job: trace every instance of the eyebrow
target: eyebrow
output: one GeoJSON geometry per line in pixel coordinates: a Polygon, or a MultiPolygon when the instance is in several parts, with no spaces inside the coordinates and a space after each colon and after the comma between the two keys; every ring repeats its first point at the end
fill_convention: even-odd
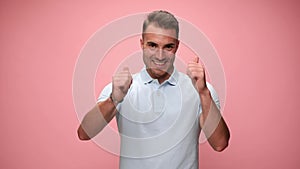
{"type": "Polygon", "coordinates": [[[149,41],[148,43],[147,41],[147,45],[156,45],[157,47],[158,44],[154,42],[149,41]]]}
{"type": "MultiPolygon", "coordinates": [[[[176,45],[173,43],[168,43],[170,44],[166,44],[162,47],[173,47],[176,45]]],[[[148,44],[146,45],[156,45],[157,47],[158,44],[154,42],[150,41],[146,43],[148,44]]]]}
{"type": "Polygon", "coordinates": [[[171,43],[164,45],[164,47],[174,47],[176,45],[174,43],[171,43]]]}

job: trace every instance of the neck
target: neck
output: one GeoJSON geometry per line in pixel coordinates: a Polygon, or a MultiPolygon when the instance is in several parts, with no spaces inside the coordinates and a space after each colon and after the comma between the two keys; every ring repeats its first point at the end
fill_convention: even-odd
{"type": "Polygon", "coordinates": [[[157,79],[159,83],[160,84],[161,84],[168,79],[169,79],[169,78],[173,72],[174,71],[174,67],[172,66],[171,68],[166,71],[168,72],[166,72],[161,75],[156,74],[150,69],[146,69],[148,73],[153,79],[157,79]]]}

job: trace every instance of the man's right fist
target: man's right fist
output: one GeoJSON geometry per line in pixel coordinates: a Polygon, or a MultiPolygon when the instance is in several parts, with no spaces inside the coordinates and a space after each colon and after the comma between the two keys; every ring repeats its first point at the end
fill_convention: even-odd
{"type": "Polygon", "coordinates": [[[118,72],[113,76],[112,83],[112,91],[111,98],[114,103],[118,103],[123,101],[123,99],[126,95],[130,86],[132,83],[132,77],[128,67],[124,67],[122,71],[118,72]]]}

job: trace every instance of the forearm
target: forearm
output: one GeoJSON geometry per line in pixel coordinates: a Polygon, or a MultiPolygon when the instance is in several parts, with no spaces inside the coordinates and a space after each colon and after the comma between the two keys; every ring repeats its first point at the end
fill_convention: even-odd
{"type": "Polygon", "coordinates": [[[78,137],[82,140],[88,140],[92,138],[98,134],[113,118],[117,112],[116,108],[114,104],[110,98],[108,98],[108,99],[95,105],[85,116],[80,125],[77,131],[78,133],[78,137]]]}
{"type": "Polygon", "coordinates": [[[210,144],[213,148],[213,149],[217,151],[221,151],[225,149],[227,147],[230,135],[229,130],[220,112],[220,111],[214,102],[212,98],[209,90],[208,89],[199,93],[201,101],[202,111],[200,118],[200,125],[210,144]]]}

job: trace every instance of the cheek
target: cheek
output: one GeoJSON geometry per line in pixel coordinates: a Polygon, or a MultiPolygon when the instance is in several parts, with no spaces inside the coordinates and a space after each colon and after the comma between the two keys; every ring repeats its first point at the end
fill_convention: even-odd
{"type": "Polygon", "coordinates": [[[155,50],[148,49],[144,49],[143,52],[145,56],[150,57],[155,56],[156,53],[155,50]]]}
{"type": "Polygon", "coordinates": [[[171,59],[169,60],[174,61],[175,57],[175,54],[172,52],[165,52],[164,55],[165,57],[171,59]]]}
{"type": "Polygon", "coordinates": [[[145,57],[149,59],[155,57],[157,55],[157,51],[156,53],[155,50],[146,49],[144,50],[143,51],[144,58],[145,57]]]}
{"type": "Polygon", "coordinates": [[[143,53],[143,60],[146,65],[150,63],[151,57],[154,55],[152,54],[148,51],[144,50],[143,53]]]}

